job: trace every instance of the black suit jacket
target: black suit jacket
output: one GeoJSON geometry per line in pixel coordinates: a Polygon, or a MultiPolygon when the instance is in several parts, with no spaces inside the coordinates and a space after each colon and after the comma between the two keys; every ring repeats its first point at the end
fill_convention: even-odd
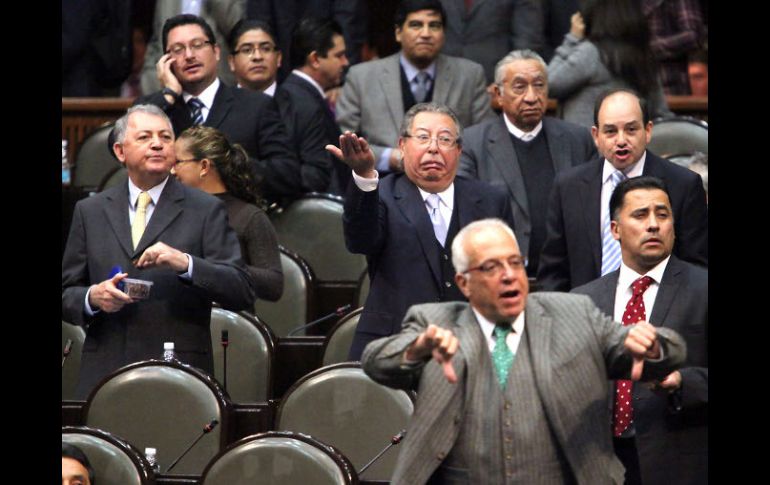
{"type": "MultiPolygon", "coordinates": [[[[295,198],[301,195],[300,176],[300,167],[275,101],[270,96],[252,91],[229,86],[222,83],[218,89],[208,116],[203,124],[218,129],[224,133],[232,143],[240,143],[251,158],[253,170],[257,176],[263,180],[261,186],[264,197],[270,201],[295,198]]],[[[151,103],[163,109],[171,120],[176,135],[193,125],[188,107],[181,98],[175,104],[169,104],[160,91],[138,98],[134,104],[151,103]]]]}
{"type": "MultiPolygon", "coordinates": [[[[351,180],[345,200],[343,223],[346,245],[349,251],[366,255],[370,280],[370,291],[358,324],[349,359],[358,360],[368,341],[399,332],[406,310],[414,304],[440,301],[443,283],[437,243],[430,217],[417,187],[403,174],[392,174],[381,179],[377,190],[363,193],[351,180]]],[[[513,221],[507,197],[498,189],[483,182],[457,177],[455,181],[454,211],[458,211],[459,229],[478,219],[493,217],[501,218],[512,227],[513,221]]],[[[447,241],[448,248],[452,241],[447,241]]]]}
{"type": "Polygon", "coordinates": [[[76,395],[82,398],[105,376],[120,367],[144,359],[161,357],[164,341],[173,341],[180,360],[212,374],[213,368],[210,329],[211,302],[216,301],[226,308],[236,310],[253,308],[254,284],[242,261],[236,235],[228,225],[224,204],[214,196],[186,187],[170,176],[137,248],[133,251],[128,209],[128,183],[123,184],[77,202],[62,263],[62,319],[87,328],[76,395]],[[91,318],[85,313],[84,302],[88,288],[108,278],[116,264],[130,277],[153,282],[149,299],[129,304],[114,313],[98,312],[91,318]],[[156,268],[138,269],[131,264],[149,246],[160,241],[193,257],[192,281],[182,280],[173,270],[156,268]]]}
{"type": "MultiPolygon", "coordinates": [[[[708,468],[708,440],[707,436],[708,388],[708,271],[671,256],[663,275],[648,321],[656,326],[673,329],[683,337],[687,345],[687,359],[680,370],[683,385],[679,391],[669,395],[650,391],[645,385],[635,383],[633,391],[634,403],[634,422],[643,484],[707,484],[708,468]]],[[[573,292],[588,295],[605,314],[613,316],[619,270],[573,290],[573,292]]]]}
{"type": "Polygon", "coordinates": [[[332,192],[342,195],[339,189],[332,191],[329,186],[340,187],[334,178],[338,166],[342,166],[349,180],[350,176],[350,168],[324,149],[327,144],[339,145],[340,131],[326,101],[314,86],[299,76],[292,74],[277,89],[275,96],[282,118],[288,130],[293,143],[297,150],[301,164],[302,187],[304,192],[332,192]]]}
{"type": "MultiPolygon", "coordinates": [[[[554,182],[548,208],[546,239],[541,256],[537,280],[542,289],[553,291],[566,291],[598,278],[601,272],[602,251],[600,221],[601,177],[604,159],[599,157],[589,163],[578,166],[558,174],[554,182]]],[[[706,197],[699,174],[654,155],[648,149],[643,174],[663,179],[667,187],[674,216],[675,244],[672,252],[682,259],[704,266],[708,266],[708,219],[706,197]]]]}

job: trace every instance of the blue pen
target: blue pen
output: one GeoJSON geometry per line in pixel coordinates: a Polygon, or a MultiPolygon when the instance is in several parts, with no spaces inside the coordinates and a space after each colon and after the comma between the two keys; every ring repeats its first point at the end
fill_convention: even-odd
{"type": "MultiPolygon", "coordinates": [[[[121,265],[117,265],[112,268],[108,277],[108,279],[112,279],[115,275],[123,272],[121,265]]],[[[124,288],[124,283],[122,280],[115,286],[121,291],[125,291],[124,288]]]]}

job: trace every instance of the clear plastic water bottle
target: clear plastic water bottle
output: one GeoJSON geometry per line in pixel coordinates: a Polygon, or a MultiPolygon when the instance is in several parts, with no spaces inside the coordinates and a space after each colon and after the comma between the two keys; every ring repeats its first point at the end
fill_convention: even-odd
{"type": "Polygon", "coordinates": [[[165,342],[164,345],[163,360],[170,362],[177,360],[174,348],[174,342],[165,342]]]}
{"type": "Polygon", "coordinates": [[[67,158],[68,141],[63,139],[62,142],[62,186],[69,186],[71,182],[71,168],[67,158]]]}
{"type": "Polygon", "coordinates": [[[155,473],[160,473],[160,466],[157,461],[156,448],[146,447],[145,450],[145,456],[149,464],[155,473]]]}

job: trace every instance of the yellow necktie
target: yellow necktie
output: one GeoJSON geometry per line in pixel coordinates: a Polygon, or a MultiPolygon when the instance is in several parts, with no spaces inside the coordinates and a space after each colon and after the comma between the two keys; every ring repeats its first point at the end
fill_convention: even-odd
{"type": "Polygon", "coordinates": [[[146,192],[140,192],[138,199],[137,208],[131,231],[133,246],[135,250],[144,232],[146,222],[146,211],[147,207],[151,201],[150,195],[146,192]]]}

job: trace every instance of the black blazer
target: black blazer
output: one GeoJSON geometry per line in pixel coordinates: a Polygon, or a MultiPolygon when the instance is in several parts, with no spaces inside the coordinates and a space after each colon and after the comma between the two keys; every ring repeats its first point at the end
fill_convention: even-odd
{"type": "MultiPolygon", "coordinates": [[[[441,296],[442,274],[439,264],[439,250],[429,215],[418,189],[404,174],[392,174],[381,179],[377,191],[363,192],[351,181],[345,200],[343,222],[346,244],[349,251],[366,255],[371,284],[369,294],[360,317],[349,358],[358,360],[366,344],[371,340],[399,332],[407,309],[414,304],[440,301],[441,296]]],[[[459,229],[476,220],[491,217],[501,218],[512,227],[513,221],[507,197],[502,191],[483,182],[458,177],[454,179],[455,189],[454,211],[458,211],[459,229]]]]}
{"type": "MultiPolygon", "coordinates": [[[[600,277],[602,251],[600,221],[601,177],[604,159],[598,156],[595,160],[559,173],[554,181],[549,203],[546,227],[547,234],[540,260],[537,280],[542,289],[552,291],[567,291],[600,277]]],[[[662,179],[666,184],[671,201],[674,218],[675,241],[673,253],[682,259],[704,266],[708,266],[708,219],[706,197],[700,177],[697,173],[652,154],[648,149],[643,174],[662,179]]]]}
{"type": "MultiPolygon", "coordinates": [[[[650,391],[643,384],[635,383],[633,390],[636,444],[639,455],[642,484],[707,483],[708,469],[708,440],[707,436],[708,388],[708,271],[671,256],[661,281],[648,321],[656,326],[673,329],[683,337],[687,345],[687,359],[680,370],[683,385],[679,391],[669,395],[650,391]]],[[[572,292],[588,295],[605,314],[613,315],[619,270],[573,290],[572,292]]]]}
{"type": "Polygon", "coordinates": [[[170,176],[137,248],[133,251],[128,211],[128,184],[124,183],[77,202],[62,263],[62,319],[86,328],[77,394],[82,399],[105,376],[120,367],[141,360],[161,357],[164,341],[173,341],[180,360],[212,374],[213,368],[210,329],[211,301],[218,301],[224,308],[239,310],[252,308],[255,295],[254,284],[244,265],[235,233],[228,225],[224,204],[214,196],[186,187],[170,176]],[[149,299],[130,304],[115,313],[98,312],[92,318],[85,315],[84,304],[87,288],[108,278],[117,264],[131,277],[154,282],[149,299]],[[160,241],[193,257],[192,281],[181,280],[172,269],[136,269],[131,262],[142,254],[147,247],[160,241]]]}
{"type": "MultiPolygon", "coordinates": [[[[301,195],[300,176],[300,167],[285,127],[280,117],[278,108],[274,100],[265,94],[226,85],[221,83],[208,116],[203,125],[220,129],[232,143],[240,143],[250,156],[255,174],[264,179],[261,186],[264,197],[270,201],[295,198],[301,195]]],[[[138,98],[134,104],[151,103],[163,109],[170,118],[176,135],[193,125],[189,110],[181,98],[175,103],[170,105],[160,91],[138,98]]]]}

